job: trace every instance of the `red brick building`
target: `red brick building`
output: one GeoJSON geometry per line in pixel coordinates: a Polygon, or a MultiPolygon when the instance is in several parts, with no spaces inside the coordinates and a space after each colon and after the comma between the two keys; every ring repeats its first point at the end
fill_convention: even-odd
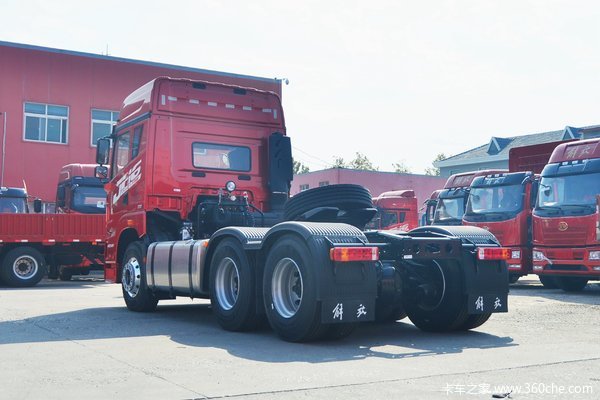
{"type": "Polygon", "coordinates": [[[178,77],[226,83],[272,91],[281,95],[281,80],[256,77],[99,55],[5,42],[0,42],[0,186],[22,187],[25,180],[29,194],[42,198],[46,202],[53,202],[60,168],[68,163],[93,163],[95,159],[95,140],[109,133],[116,120],[123,100],[130,92],[158,76],[178,77]]]}
{"type": "Polygon", "coordinates": [[[322,170],[296,175],[292,183],[292,195],[308,189],[326,185],[347,183],[358,184],[368,188],[374,197],[386,191],[405,189],[410,189],[414,190],[419,204],[428,199],[432,192],[443,187],[447,178],[426,175],[397,173],[391,172],[369,171],[340,168],[332,168],[330,169],[322,170]]]}

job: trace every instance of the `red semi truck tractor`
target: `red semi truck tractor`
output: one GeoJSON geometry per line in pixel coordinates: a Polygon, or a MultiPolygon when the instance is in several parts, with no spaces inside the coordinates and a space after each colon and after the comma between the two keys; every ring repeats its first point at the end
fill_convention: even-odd
{"type": "Polygon", "coordinates": [[[373,204],[377,211],[374,218],[367,224],[367,229],[376,229],[397,230],[406,232],[419,226],[418,221],[418,204],[413,190],[397,190],[382,193],[377,197],[373,198],[373,204]]]}
{"type": "Polygon", "coordinates": [[[532,263],[531,242],[531,211],[536,199],[537,189],[537,182],[532,172],[514,172],[488,175],[475,178],[472,183],[462,224],[469,226],[477,226],[492,232],[504,247],[510,248],[510,258],[507,262],[509,271],[509,279],[512,284],[522,276],[531,272],[532,263]]]}
{"type": "Polygon", "coordinates": [[[469,227],[421,227],[406,233],[362,230],[376,213],[369,190],[356,185],[331,185],[302,192],[288,200],[292,173],[291,143],[286,131],[280,99],[275,93],[228,85],[180,79],[156,78],[126,98],[111,138],[97,141],[97,177],[108,175],[107,163],[111,165],[110,181],[106,186],[108,227],[106,280],[121,283],[124,300],[130,311],[153,311],[159,302],[177,297],[210,298],[213,313],[224,330],[249,331],[266,319],[278,335],[287,341],[305,341],[323,338],[338,338],[350,334],[357,322],[398,318],[403,312],[421,329],[433,331],[469,330],[484,323],[492,313],[507,311],[508,276],[504,260],[506,252],[487,230],[469,227]],[[109,158],[111,141],[115,145],[109,158]]]}
{"type": "Polygon", "coordinates": [[[599,215],[597,201],[600,190],[600,138],[560,144],[553,152],[548,163],[542,171],[538,194],[537,203],[533,211],[533,271],[541,277],[552,277],[558,286],[567,291],[578,291],[583,289],[589,280],[600,280],[600,236],[598,226],[599,215]]]}
{"type": "Polygon", "coordinates": [[[506,170],[482,170],[462,173],[451,175],[446,182],[443,190],[439,193],[436,204],[434,216],[431,225],[461,225],[468,197],[471,184],[474,178],[491,174],[506,172],[506,170]]]}
{"type": "MultiPolygon", "coordinates": [[[[531,214],[537,198],[539,175],[549,159],[552,152],[561,142],[551,142],[510,149],[509,155],[509,173],[495,174],[474,178],[472,183],[463,221],[463,225],[476,226],[481,227],[493,233],[502,245],[511,249],[508,265],[510,282],[514,284],[520,277],[532,273],[532,227],[531,214]]],[[[541,282],[547,287],[555,287],[553,279],[540,277],[541,282]]]]}

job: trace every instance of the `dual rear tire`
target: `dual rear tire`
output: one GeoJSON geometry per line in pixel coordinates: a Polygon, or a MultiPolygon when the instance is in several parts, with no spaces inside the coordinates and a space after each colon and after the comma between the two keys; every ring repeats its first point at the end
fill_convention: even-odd
{"type": "Polygon", "coordinates": [[[352,333],[355,324],[325,324],[321,322],[321,304],[317,299],[317,277],[311,261],[310,251],[301,238],[288,234],[278,239],[268,253],[262,277],[262,292],[257,286],[257,279],[261,278],[255,266],[251,265],[241,244],[236,239],[224,239],[216,249],[211,262],[210,281],[211,302],[214,314],[220,324],[224,329],[232,331],[247,331],[261,325],[265,317],[272,328],[283,340],[294,342],[303,342],[321,339],[339,339],[352,333]],[[255,302],[262,297],[263,305],[255,302]]]}

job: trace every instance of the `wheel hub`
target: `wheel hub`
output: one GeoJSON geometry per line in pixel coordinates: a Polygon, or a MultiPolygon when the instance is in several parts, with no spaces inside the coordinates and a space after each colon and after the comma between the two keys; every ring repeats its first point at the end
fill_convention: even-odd
{"type": "Polygon", "coordinates": [[[13,266],[13,271],[15,276],[20,279],[25,280],[32,278],[37,272],[39,267],[37,261],[30,256],[26,255],[18,258],[14,261],[13,266]]]}
{"type": "Polygon", "coordinates": [[[295,261],[289,258],[282,258],[276,265],[274,269],[271,285],[273,302],[274,309],[284,318],[291,318],[296,314],[301,305],[303,292],[303,283],[301,274],[298,266],[295,261]]]}
{"type": "Polygon", "coordinates": [[[136,297],[139,292],[140,287],[141,283],[141,270],[139,262],[135,257],[131,257],[128,261],[123,267],[122,280],[122,284],[123,288],[131,298],[136,297]]]}
{"type": "Polygon", "coordinates": [[[233,259],[229,257],[224,257],[217,267],[215,283],[215,292],[216,298],[220,306],[225,310],[231,310],[236,304],[239,294],[239,271],[237,265],[233,259]]]}

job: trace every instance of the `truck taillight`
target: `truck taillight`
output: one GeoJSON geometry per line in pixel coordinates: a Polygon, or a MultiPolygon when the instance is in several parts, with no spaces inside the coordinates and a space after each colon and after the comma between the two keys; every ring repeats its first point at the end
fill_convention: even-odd
{"type": "Polygon", "coordinates": [[[347,262],[370,261],[375,261],[379,260],[379,251],[378,247],[337,247],[330,249],[330,260],[338,262],[347,262]]]}
{"type": "Polygon", "coordinates": [[[493,248],[478,248],[477,255],[478,260],[506,260],[510,258],[511,254],[510,249],[506,248],[501,248],[495,247],[497,248],[491,247],[493,248]]]}

